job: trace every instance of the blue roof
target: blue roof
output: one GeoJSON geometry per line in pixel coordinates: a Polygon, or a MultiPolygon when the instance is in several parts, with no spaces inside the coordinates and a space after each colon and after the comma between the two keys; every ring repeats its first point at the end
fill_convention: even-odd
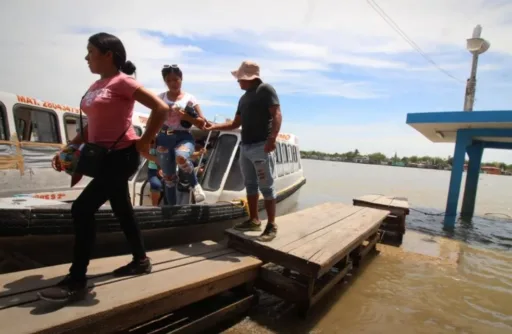
{"type": "Polygon", "coordinates": [[[487,142],[512,142],[512,111],[473,111],[471,112],[452,111],[448,112],[437,112],[411,113],[407,114],[406,124],[414,128],[432,142],[456,142],[456,136],[459,131],[462,131],[476,140],[487,142]]]}
{"type": "Polygon", "coordinates": [[[504,110],[502,111],[481,111],[463,112],[459,111],[439,112],[411,113],[407,114],[406,122],[407,124],[422,123],[503,123],[512,123],[512,110],[504,110]]]}

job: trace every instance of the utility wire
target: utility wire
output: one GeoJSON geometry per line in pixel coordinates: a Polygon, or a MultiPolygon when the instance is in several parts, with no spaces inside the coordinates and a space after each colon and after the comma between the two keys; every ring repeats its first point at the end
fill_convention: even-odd
{"type": "Polygon", "coordinates": [[[435,67],[440,71],[452,79],[458,82],[458,83],[465,84],[465,82],[454,76],[450,73],[442,68],[423,51],[403,30],[394,22],[392,18],[388,16],[380,6],[373,0],[367,0],[367,2],[386,23],[396,32],[413,48],[424,58],[435,67]]]}

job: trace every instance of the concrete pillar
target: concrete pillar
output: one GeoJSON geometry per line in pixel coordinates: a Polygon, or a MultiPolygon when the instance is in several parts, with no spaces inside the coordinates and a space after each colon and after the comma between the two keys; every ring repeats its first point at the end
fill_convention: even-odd
{"type": "Polygon", "coordinates": [[[477,142],[467,147],[467,151],[469,158],[468,168],[467,172],[466,179],[464,194],[462,205],[461,213],[461,217],[465,219],[471,219],[474,213],[476,196],[477,192],[481,163],[484,147],[483,142],[477,142]]]}
{"type": "Polygon", "coordinates": [[[464,167],[464,163],[466,151],[469,141],[468,137],[465,133],[458,131],[456,136],[456,140],[454,152],[449,188],[445,213],[444,225],[444,229],[449,230],[453,230],[457,216],[458,201],[460,193],[460,189],[464,167]]]}

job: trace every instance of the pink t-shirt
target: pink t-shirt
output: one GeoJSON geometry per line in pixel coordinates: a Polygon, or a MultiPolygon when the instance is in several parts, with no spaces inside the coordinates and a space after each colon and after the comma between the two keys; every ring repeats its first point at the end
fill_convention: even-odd
{"type": "Polygon", "coordinates": [[[99,80],[92,84],[83,99],[81,105],[82,111],[87,115],[88,133],[88,142],[95,143],[110,148],[123,133],[128,128],[125,135],[116,145],[113,149],[119,149],[129,147],[138,137],[132,124],[132,118],[135,101],[133,97],[134,92],[142,85],[133,78],[123,73],[120,73],[113,77],[99,80]]]}

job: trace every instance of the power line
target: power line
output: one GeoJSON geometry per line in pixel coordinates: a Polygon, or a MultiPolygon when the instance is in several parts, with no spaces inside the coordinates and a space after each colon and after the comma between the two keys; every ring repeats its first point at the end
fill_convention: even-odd
{"type": "Polygon", "coordinates": [[[465,82],[454,76],[450,73],[442,68],[423,51],[403,30],[394,22],[392,18],[388,16],[380,6],[373,0],[367,0],[367,2],[386,23],[396,32],[412,47],[424,58],[435,67],[440,71],[452,79],[458,82],[458,83],[465,84],[465,82]]]}

